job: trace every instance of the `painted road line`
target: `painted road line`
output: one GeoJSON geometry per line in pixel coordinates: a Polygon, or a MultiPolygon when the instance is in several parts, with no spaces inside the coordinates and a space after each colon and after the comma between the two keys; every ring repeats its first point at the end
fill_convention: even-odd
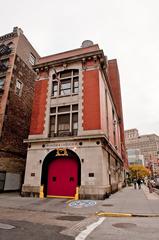
{"type": "Polygon", "coordinates": [[[14,228],[15,228],[15,226],[7,224],[0,223],[0,229],[10,230],[14,228]]]}
{"type": "Polygon", "coordinates": [[[87,236],[96,228],[105,220],[105,217],[100,218],[97,222],[95,222],[92,224],[88,226],[87,227],[86,229],[81,232],[78,236],[76,236],[75,240],[82,240],[86,239],[87,236]]]}

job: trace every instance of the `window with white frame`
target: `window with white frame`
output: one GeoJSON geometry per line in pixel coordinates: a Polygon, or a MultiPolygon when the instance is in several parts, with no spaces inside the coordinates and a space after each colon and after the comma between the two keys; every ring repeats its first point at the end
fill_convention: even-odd
{"type": "Polygon", "coordinates": [[[59,96],[66,96],[74,94],[78,94],[79,88],[79,70],[77,69],[68,69],[70,70],[65,70],[56,74],[53,74],[52,92],[52,96],[56,97],[59,96]]]}
{"type": "Polygon", "coordinates": [[[78,104],[75,104],[71,105],[54,107],[50,109],[50,134],[49,132],[50,137],[59,136],[64,136],[77,135],[78,129],[78,104]]]}
{"type": "Polygon", "coordinates": [[[4,88],[4,85],[5,77],[0,77],[0,90],[1,92],[4,88]]]}
{"type": "Polygon", "coordinates": [[[16,95],[21,96],[22,92],[23,83],[19,80],[17,78],[16,82],[15,91],[16,95]]]}
{"type": "Polygon", "coordinates": [[[34,65],[36,61],[36,58],[31,52],[29,56],[29,61],[31,65],[34,65]]]}

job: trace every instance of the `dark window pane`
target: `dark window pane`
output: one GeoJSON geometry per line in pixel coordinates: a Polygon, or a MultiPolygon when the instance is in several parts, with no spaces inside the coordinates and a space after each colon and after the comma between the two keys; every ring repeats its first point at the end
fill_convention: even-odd
{"type": "Polygon", "coordinates": [[[6,77],[1,77],[0,80],[0,88],[2,88],[4,84],[5,78],[6,77]]]}
{"type": "Polygon", "coordinates": [[[78,110],[78,104],[74,104],[76,105],[72,105],[72,111],[74,111],[78,110]]]}
{"type": "Polygon", "coordinates": [[[78,127],[78,113],[73,113],[72,116],[72,131],[73,135],[77,135],[78,127]]]}
{"type": "Polygon", "coordinates": [[[2,59],[4,60],[0,60],[0,72],[3,72],[7,70],[8,68],[8,59],[2,59]]]}
{"type": "Polygon", "coordinates": [[[6,173],[4,172],[0,172],[0,181],[6,180],[5,179],[6,173]]]}
{"type": "Polygon", "coordinates": [[[74,87],[78,87],[79,85],[78,77],[74,78],[73,81],[74,87]]]}
{"type": "Polygon", "coordinates": [[[50,109],[50,113],[56,113],[56,107],[54,107],[50,109]]]}
{"type": "Polygon", "coordinates": [[[79,75],[79,70],[75,69],[73,71],[73,75],[79,75]]]}
{"type": "Polygon", "coordinates": [[[52,90],[52,94],[53,96],[57,96],[58,84],[56,81],[53,81],[52,90]]]}
{"type": "Polygon", "coordinates": [[[53,74],[52,77],[53,80],[57,78],[57,75],[55,74],[53,74]]]}
{"type": "Polygon", "coordinates": [[[72,73],[72,70],[66,70],[60,73],[60,78],[70,77],[72,73]]]}
{"type": "Polygon", "coordinates": [[[58,135],[60,135],[60,133],[64,133],[68,134],[70,130],[70,114],[65,114],[63,115],[58,115],[58,135]]]}
{"type": "Polygon", "coordinates": [[[58,107],[58,112],[69,112],[70,110],[70,106],[60,106],[62,107],[58,107]]]}
{"type": "Polygon", "coordinates": [[[52,136],[53,138],[55,131],[55,116],[51,116],[50,119],[50,136],[52,136]]]}

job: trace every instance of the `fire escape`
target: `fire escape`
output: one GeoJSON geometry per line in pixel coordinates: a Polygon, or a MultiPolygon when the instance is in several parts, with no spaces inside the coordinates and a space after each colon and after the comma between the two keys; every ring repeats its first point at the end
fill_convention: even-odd
{"type": "Polygon", "coordinates": [[[12,51],[10,47],[8,45],[2,44],[0,46],[0,94],[3,94],[4,88],[4,84],[6,77],[6,73],[8,69],[8,62],[9,58],[8,56],[11,52],[12,51]]]}

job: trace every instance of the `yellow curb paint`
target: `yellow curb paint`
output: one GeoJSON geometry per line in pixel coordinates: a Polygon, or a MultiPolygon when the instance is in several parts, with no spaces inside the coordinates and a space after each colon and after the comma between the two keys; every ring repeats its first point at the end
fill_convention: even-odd
{"type": "Polygon", "coordinates": [[[96,215],[100,217],[104,217],[102,216],[107,217],[159,217],[159,214],[137,214],[123,213],[118,213],[104,212],[96,212],[96,215]]]}
{"type": "Polygon", "coordinates": [[[103,212],[99,212],[101,213],[96,213],[97,216],[101,216],[104,217],[102,216],[109,217],[132,217],[132,214],[128,213],[117,213],[103,212]]]}

